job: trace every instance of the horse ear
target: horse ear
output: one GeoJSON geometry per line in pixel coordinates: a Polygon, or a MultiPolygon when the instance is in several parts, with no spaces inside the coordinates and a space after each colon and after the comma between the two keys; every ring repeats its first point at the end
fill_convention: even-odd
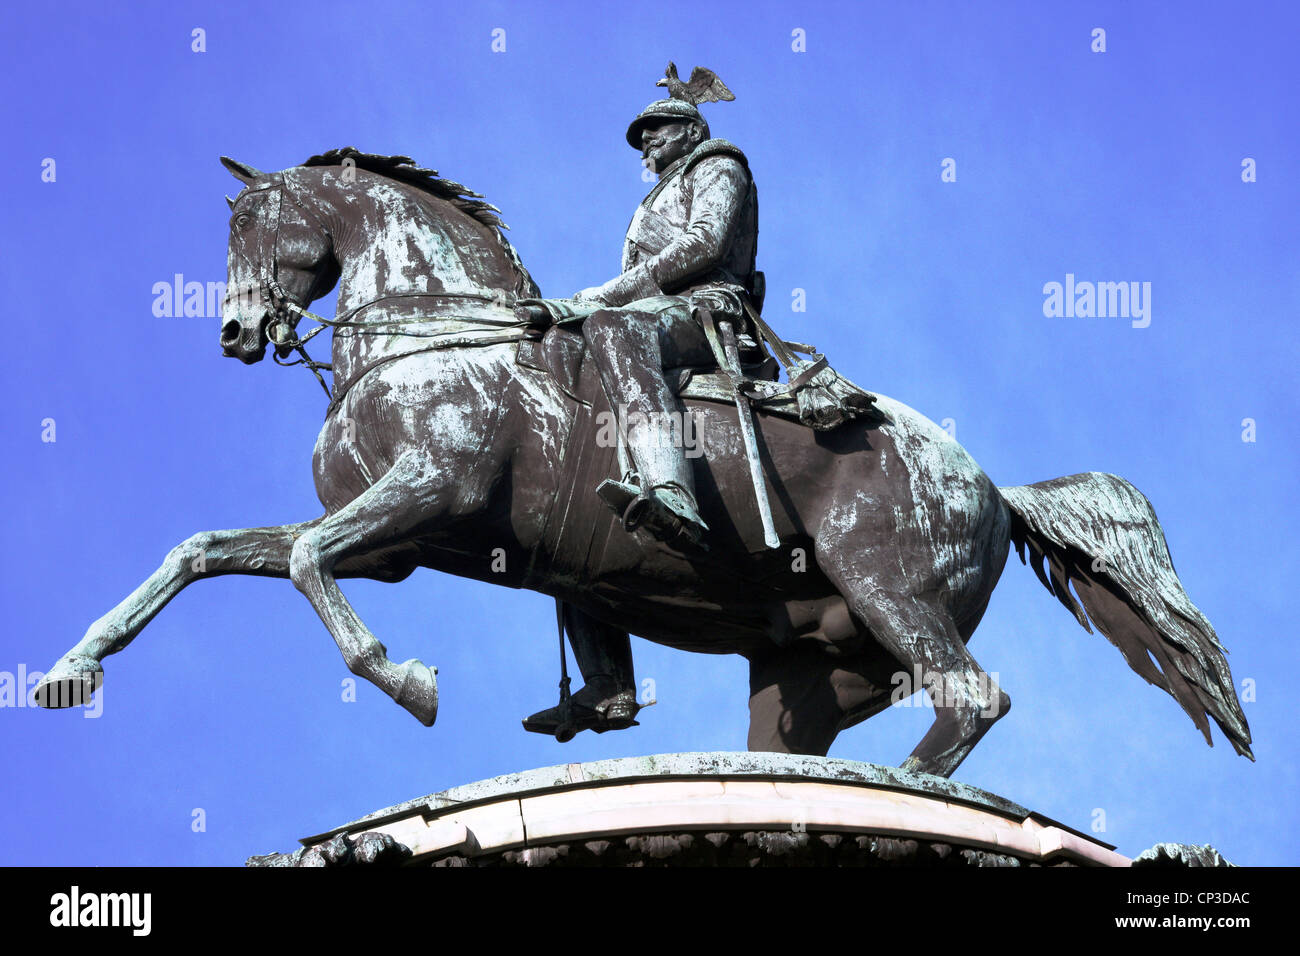
{"type": "Polygon", "coordinates": [[[235,204],[235,200],[228,196],[225,196],[229,208],[233,209],[235,204]]]}
{"type": "Polygon", "coordinates": [[[247,185],[264,175],[261,171],[249,165],[222,155],[219,160],[231,173],[236,178],[247,185]]]}

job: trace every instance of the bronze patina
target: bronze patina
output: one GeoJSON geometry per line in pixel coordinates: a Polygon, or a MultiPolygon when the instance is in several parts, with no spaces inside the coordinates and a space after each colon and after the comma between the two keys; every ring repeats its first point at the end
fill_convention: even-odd
{"type": "Polygon", "coordinates": [[[750,750],[824,755],[839,732],[889,707],[898,674],[916,675],[935,703],[935,721],[902,767],[949,776],[1010,704],[967,650],[1012,545],[1085,628],[1094,623],[1137,673],[1175,697],[1209,742],[1211,718],[1239,753],[1250,757],[1250,735],[1216,631],[1182,590],[1152,505],[1124,478],[1096,472],[1000,489],[946,432],[899,401],[867,394],[836,376],[820,355],[776,337],[761,318],[762,290],[756,266],[757,198],[747,159],[736,146],[711,136],[696,103],[731,98],[717,76],[697,70],[684,85],[673,67],[663,82],[674,93],[634,119],[627,137],[662,177],[633,217],[619,275],[570,299],[544,299],[483,197],[407,159],[337,149],[273,174],[224,158],[244,188],[232,202],[221,350],[245,363],[306,352],[297,328],[311,302],[338,287],[337,314],[330,320],[333,393],[312,461],[322,516],[296,524],[198,533],[172,550],[158,569],[49,670],[36,694],[43,707],[85,703],[103,679],[102,659],[125,648],[171,599],[193,581],[232,573],[288,578],[316,610],[352,670],[430,726],[439,706],[435,671],[417,659],[395,664],[337,587],[340,577],[401,581],[419,566],[555,596],[588,685],[539,723],[558,735],[628,726],[636,713],[628,634],[688,651],[741,654],[750,662],[750,750]],[[661,424],[666,413],[691,416],[700,454],[688,457],[661,424]],[[620,408],[642,413],[611,441],[602,422],[620,408]]]}

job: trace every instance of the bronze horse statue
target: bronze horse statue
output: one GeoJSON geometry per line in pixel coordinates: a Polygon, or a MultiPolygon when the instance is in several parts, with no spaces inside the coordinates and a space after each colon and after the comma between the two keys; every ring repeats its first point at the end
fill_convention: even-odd
{"type": "Polygon", "coordinates": [[[682,650],[741,654],[750,661],[750,750],[825,754],[838,732],[889,707],[901,675],[919,674],[937,709],[934,722],[902,767],[948,777],[1010,704],[966,649],[1003,569],[1011,545],[1086,629],[1093,621],[1136,672],[1174,697],[1212,744],[1208,714],[1240,754],[1251,757],[1250,734],[1215,630],[1183,591],[1148,499],[1119,476],[1091,472],[1020,487],[998,488],[955,440],[920,413],[880,395],[873,415],[821,433],[777,413],[754,416],[781,548],[766,548],[735,408],[713,398],[682,398],[704,444],[694,464],[702,513],[710,529],[708,552],[685,554],[622,526],[592,490],[618,467],[592,417],[606,402],[589,371],[545,358],[553,339],[522,323],[513,304],[539,292],[480,194],[407,160],[336,150],[272,175],[223,158],[245,187],[233,201],[221,343],[225,354],[253,364],[272,346],[281,359],[303,344],[295,329],[306,305],[339,286],[332,340],[334,397],[315,447],[313,468],[323,516],[297,524],[199,533],[174,548],[156,571],[49,670],[35,693],[43,707],[85,703],[102,682],[101,659],[122,650],[181,589],[202,578],[234,573],[289,578],[315,608],[352,671],[375,684],[428,726],[437,714],[436,672],[416,659],[395,665],[343,596],[335,579],[358,576],[396,583],[420,566],[555,596],[606,626],[682,650]]]}

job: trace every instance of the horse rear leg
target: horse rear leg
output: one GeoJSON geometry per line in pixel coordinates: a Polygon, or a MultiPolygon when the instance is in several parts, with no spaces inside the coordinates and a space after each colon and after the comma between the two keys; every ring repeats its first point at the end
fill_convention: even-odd
{"type": "Polygon", "coordinates": [[[171,550],[160,567],[115,608],[92,624],[83,638],[46,673],[34,692],[39,707],[56,708],[88,704],[95,690],[103,684],[103,673],[100,663],[106,656],[122,651],[181,590],[197,580],[229,574],[241,574],[288,578],[293,541],[321,519],[308,522],[271,527],[200,532],[171,550]]]}
{"type": "Polygon", "coordinates": [[[940,589],[927,588],[923,593],[896,563],[871,560],[869,554],[857,553],[840,541],[818,545],[817,562],[840,591],[859,620],[864,623],[878,643],[906,669],[901,676],[910,682],[918,671],[935,708],[935,722],[900,768],[947,777],[951,775],[995,722],[1009,710],[1010,699],[970,656],[950,612],[941,604],[940,589]]]}
{"type": "Polygon", "coordinates": [[[879,689],[857,668],[828,654],[819,646],[802,646],[797,644],[750,660],[750,720],[748,738],[748,750],[824,756],[846,721],[856,722],[888,705],[888,693],[879,689]],[[872,701],[880,699],[873,709],[872,701]]]}
{"type": "Polygon", "coordinates": [[[360,619],[339,588],[334,575],[336,566],[346,558],[402,542],[433,525],[455,497],[458,489],[424,452],[412,450],[405,452],[386,474],[341,510],[325,518],[298,539],[292,549],[289,572],[295,586],[305,595],[338,645],[348,669],[379,687],[427,726],[432,726],[437,713],[438,699],[435,672],[415,658],[399,666],[388,660],[385,648],[360,619]]]}

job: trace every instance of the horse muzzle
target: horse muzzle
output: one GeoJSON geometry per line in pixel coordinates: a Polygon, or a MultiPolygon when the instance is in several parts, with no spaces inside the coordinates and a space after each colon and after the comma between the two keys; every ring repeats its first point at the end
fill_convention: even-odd
{"type": "Polygon", "coordinates": [[[237,319],[228,319],[223,323],[220,340],[223,355],[237,358],[246,364],[254,364],[264,359],[269,339],[267,333],[268,324],[272,316],[270,310],[265,310],[255,321],[241,321],[237,319]]]}

